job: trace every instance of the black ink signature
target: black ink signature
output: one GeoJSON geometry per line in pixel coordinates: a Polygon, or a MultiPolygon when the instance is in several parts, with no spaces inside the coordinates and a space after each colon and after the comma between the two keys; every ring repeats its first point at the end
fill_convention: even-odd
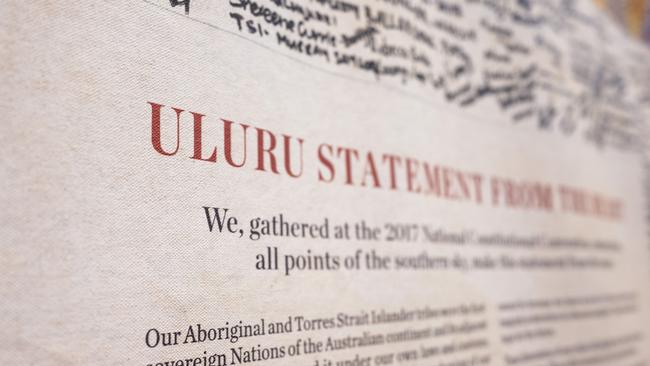
{"type": "Polygon", "coordinates": [[[189,15],[190,7],[190,1],[192,0],[169,0],[172,7],[180,6],[184,6],[185,14],[188,15],[189,15]]]}

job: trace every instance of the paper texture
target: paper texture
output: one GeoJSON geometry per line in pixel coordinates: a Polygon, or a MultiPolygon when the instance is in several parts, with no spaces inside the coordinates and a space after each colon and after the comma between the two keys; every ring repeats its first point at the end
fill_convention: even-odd
{"type": "Polygon", "coordinates": [[[14,365],[306,365],[315,366],[434,365],[648,365],[650,306],[648,238],[647,127],[650,97],[649,54],[587,2],[248,0],[29,2],[9,0],[0,11],[1,108],[5,118],[0,138],[0,360],[14,365]]]}

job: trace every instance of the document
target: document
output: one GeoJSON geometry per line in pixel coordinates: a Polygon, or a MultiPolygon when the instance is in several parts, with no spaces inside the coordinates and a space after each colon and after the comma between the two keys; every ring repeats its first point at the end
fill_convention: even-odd
{"type": "Polygon", "coordinates": [[[130,365],[153,366],[280,365],[321,366],[475,366],[602,365],[641,366],[650,364],[650,49],[630,37],[590,1],[404,0],[233,0],[29,1],[7,0],[0,8],[0,105],[4,119],[0,133],[0,360],[9,365],[130,365]]]}

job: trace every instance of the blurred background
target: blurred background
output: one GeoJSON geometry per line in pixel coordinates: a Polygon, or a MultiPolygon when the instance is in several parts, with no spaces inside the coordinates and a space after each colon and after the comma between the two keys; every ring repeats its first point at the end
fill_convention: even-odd
{"type": "Polygon", "coordinates": [[[650,0],[594,0],[595,3],[604,10],[633,36],[638,38],[648,45],[650,45],[650,0]]]}

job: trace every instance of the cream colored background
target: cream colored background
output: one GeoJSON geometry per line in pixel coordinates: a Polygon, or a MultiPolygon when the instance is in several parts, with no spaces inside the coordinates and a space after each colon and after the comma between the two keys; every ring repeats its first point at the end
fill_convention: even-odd
{"type": "MultiPolygon", "coordinates": [[[[640,291],[642,312],[628,322],[584,321],[562,335],[557,341],[580,340],[596,331],[605,336],[649,324],[648,262],[641,161],[636,155],[598,149],[579,140],[541,133],[531,128],[514,128],[497,116],[482,117],[481,111],[468,112],[412,98],[394,90],[322,72],[224,32],[191,22],[145,2],[66,2],[46,3],[10,1],[2,6],[0,22],[3,127],[0,138],[0,359],[18,365],[131,365],[202,353],[204,345],[146,349],[143,336],[148,328],[179,330],[198,322],[216,326],[228,321],[254,321],[260,317],[281,320],[290,315],[327,316],[334,312],[418,305],[440,305],[475,299],[490,303],[534,295],[555,296],[628,291],[640,291]],[[204,205],[227,207],[243,219],[280,213],[305,221],[320,221],[324,215],[337,222],[362,219],[378,224],[391,220],[435,223],[444,227],[617,239],[626,251],[615,273],[591,272],[527,274],[499,271],[490,274],[430,273],[301,273],[291,277],[254,271],[254,256],[269,244],[297,252],[308,248],[346,254],[368,244],[269,239],[254,243],[242,239],[224,238],[206,231],[202,209],[204,205]],[[319,184],[315,179],[314,148],[321,142],[402,154],[488,174],[582,186],[623,196],[626,207],[625,221],[618,223],[559,214],[529,213],[439,201],[409,194],[319,184]],[[190,150],[170,159],[157,155],[150,145],[150,109],[147,100],[207,114],[207,119],[226,118],[306,139],[306,178],[295,179],[189,160],[190,150]]],[[[425,246],[381,243],[374,246],[386,253],[420,253],[425,246]]],[[[311,365],[313,356],[274,361],[268,365],[311,365]]],[[[497,361],[503,352],[495,331],[491,348],[497,361]]],[[[271,344],[294,340],[291,335],[263,340],[271,344]]],[[[441,253],[454,253],[453,247],[438,247],[441,253]]],[[[356,351],[330,354],[337,359],[356,351]]]]}

